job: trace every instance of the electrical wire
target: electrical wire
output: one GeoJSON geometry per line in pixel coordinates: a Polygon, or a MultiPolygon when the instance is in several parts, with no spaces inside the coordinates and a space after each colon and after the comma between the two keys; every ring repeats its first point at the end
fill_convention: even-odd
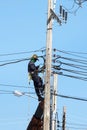
{"type": "MultiPolygon", "coordinates": [[[[65,65],[65,66],[68,66],[76,69],[84,70],[84,71],[82,71],[82,73],[86,73],[87,70],[87,60],[75,59],[75,58],[67,58],[67,57],[63,57],[58,55],[58,56],[56,56],[56,58],[53,60],[54,61],[54,63],[58,63],[59,65],[58,66],[62,66],[63,65],[64,66],[65,65]],[[75,63],[63,62],[63,61],[59,61],[62,60],[63,58],[64,60],[71,61],[71,62],[75,62],[79,64],[75,64],[75,63]],[[85,65],[82,65],[82,64],[85,64],[85,65]],[[59,59],[61,59],[59,60],[59,59]],[[84,71],[85,71],[85,72],[84,71]]],[[[55,66],[56,69],[58,69],[58,67],[57,66],[55,66]]],[[[77,70],[79,74],[80,71],[77,70]]],[[[72,71],[72,70],[69,70],[72,71]]],[[[63,68],[62,69],[63,69],[63,68]]]]}
{"type": "Polygon", "coordinates": [[[84,66],[85,65],[74,64],[63,62],[62,62],[58,60],[59,61],[55,61],[57,62],[61,65],[64,65],[75,68],[87,71],[87,66],[86,65],[84,66]]]}
{"type": "Polygon", "coordinates": [[[87,1],[87,0],[74,0],[73,3],[72,7],[70,8],[65,7],[62,2],[63,7],[68,13],[76,15],[77,11],[81,8],[83,3],[87,1]]]}
{"type": "Polygon", "coordinates": [[[86,76],[87,76],[87,72],[75,70],[67,69],[61,67],[60,69],[68,72],[81,75],[86,76]]]}
{"type": "MultiPolygon", "coordinates": [[[[0,61],[1,62],[6,62],[1,64],[0,63],[0,67],[3,66],[10,65],[8,64],[13,64],[25,61],[32,59],[30,58],[23,58],[21,59],[14,59],[9,61],[11,62],[0,61]]],[[[38,56],[39,58],[43,58],[45,56],[38,56]]],[[[7,60],[6,59],[6,61],[7,61],[7,60]]]]}
{"type": "MultiPolygon", "coordinates": [[[[75,127],[77,126],[67,125],[67,122],[65,128],[68,129],[75,129],[76,130],[77,129],[82,130],[86,130],[87,127],[83,127],[79,126],[75,127]]],[[[62,128],[62,125],[58,125],[58,128],[62,128]]],[[[62,123],[62,122],[61,121],[61,123],[62,123]]]]}
{"type": "Polygon", "coordinates": [[[87,59],[87,57],[81,56],[82,55],[87,55],[87,53],[83,52],[79,52],[69,51],[62,50],[54,49],[52,50],[56,52],[57,51],[61,53],[67,54],[73,56],[85,59],[87,59]]]}
{"type": "MultiPolygon", "coordinates": [[[[55,54],[53,55],[54,59],[53,58],[53,63],[54,63],[56,64],[52,65],[53,69],[53,73],[56,73],[60,75],[72,78],[74,78],[82,80],[87,81],[87,57],[86,57],[79,55],[81,53],[79,52],[63,51],[65,50],[61,51],[56,49],[53,49],[54,52],[59,51],[57,52],[63,53],[69,55],[68,57],[57,55],[55,54]],[[72,56],[76,58],[69,57],[72,56]],[[80,57],[79,59],[75,57],[80,57]],[[67,67],[69,68],[66,68],[67,67]]],[[[83,53],[81,54],[87,55],[87,53],[83,53]]]]}
{"type": "Polygon", "coordinates": [[[26,59],[15,60],[17,61],[8,62],[1,64],[0,63],[0,67],[3,66],[10,65],[8,64],[13,64],[21,62],[28,60],[31,60],[28,58],[24,58],[26,59]]]}
{"type": "MultiPolygon", "coordinates": [[[[85,55],[87,55],[87,53],[86,52],[82,52],[72,51],[67,51],[63,50],[53,49],[56,51],[68,54],[78,54],[82,55],[80,54],[85,55]]],[[[79,55],[77,55],[77,56],[78,56],[79,55]]]]}
{"type": "Polygon", "coordinates": [[[78,126],[83,126],[81,127],[86,126],[87,128],[87,124],[77,123],[71,123],[73,122],[70,123],[66,122],[67,125],[78,126]]]}
{"type": "Polygon", "coordinates": [[[6,94],[4,95],[10,94],[8,95],[12,94],[10,95],[15,95],[19,97],[19,96],[23,96],[30,97],[36,100],[39,100],[35,97],[31,95],[36,93],[34,92],[24,92],[20,93],[23,95],[16,95],[14,91],[2,90],[0,90],[0,94],[6,94]]]}
{"type": "Polygon", "coordinates": [[[85,2],[87,1],[87,0],[74,0],[75,3],[79,5],[80,5],[85,2]]]}
{"type": "MultiPolygon", "coordinates": [[[[63,67],[61,67],[61,65],[56,66],[58,65],[56,65],[51,66],[53,67],[53,73],[57,73],[57,74],[69,77],[74,78],[75,78],[87,81],[87,70],[83,71],[81,71],[77,69],[67,69],[63,67]],[[67,72],[72,74],[63,73],[66,72],[67,72]],[[85,76],[83,77],[80,76],[85,76]],[[73,74],[75,75],[72,75],[73,74]]],[[[70,65],[69,67],[71,67],[70,65]]],[[[80,67],[80,69],[81,69],[81,68],[80,67]]]]}
{"type": "MultiPolygon", "coordinates": [[[[5,86],[15,88],[24,88],[33,89],[34,91],[34,87],[27,86],[29,87],[25,86],[21,86],[9,84],[0,84],[0,86],[5,86]]],[[[36,89],[38,89],[37,87],[36,89]]],[[[40,91],[40,88],[39,89],[40,91]]],[[[41,89],[42,91],[42,88],[41,89]]]]}
{"type": "Polygon", "coordinates": [[[59,58],[56,58],[55,63],[56,61],[56,60],[60,58],[66,60],[79,63],[87,65],[87,60],[78,59],[74,58],[70,58],[61,56],[58,55],[57,57],[59,58]]]}
{"type": "Polygon", "coordinates": [[[80,7],[79,5],[78,7],[74,5],[77,5],[76,2],[73,2],[73,4],[71,8],[68,8],[63,5],[63,7],[68,13],[73,14],[75,15],[80,7]]]}
{"type": "Polygon", "coordinates": [[[86,130],[85,126],[84,128],[80,127],[74,127],[66,126],[66,128],[73,129],[77,130],[76,129],[82,130],[86,130]]]}
{"type": "Polygon", "coordinates": [[[10,56],[13,55],[11,56],[16,55],[27,54],[31,53],[40,52],[42,51],[43,52],[46,50],[45,47],[43,47],[39,49],[34,51],[28,51],[22,52],[12,53],[0,54],[0,58],[2,56],[10,56]]]}
{"type": "MultiPolygon", "coordinates": [[[[78,123],[74,123],[70,122],[69,124],[66,120],[66,127],[65,125],[66,129],[69,128],[71,128],[82,129],[86,129],[87,127],[87,124],[78,123]],[[85,128],[85,127],[86,127],[86,128],[85,128]]],[[[58,128],[61,127],[62,129],[62,122],[58,121],[58,128]],[[59,125],[60,122],[61,125],[59,125]]]]}
{"type": "Polygon", "coordinates": [[[5,60],[1,60],[0,62],[10,62],[23,60],[29,59],[31,58],[27,57],[25,58],[17,59],[5,60]]]}
{"type": "Polygon", "coordinates": [[[54,94],[53,92],[53,95],[58,96],[62,98],[72,99],[76,100],[83,101],[87,102],[87,99],[86,98],[82,98],[69,96],[58,94],[54,94]]]}
{"type": "Polygon", "coordinates": [[[85,81],[87,81],[87,78],[79,76],[72,75],[68,74],[64,74],[63,72],[57,72],[53,71],[53,73],[55,73],[59,75],[60,75],[71,78],[77,79],[85,81]]]}
{"type": "Polygon", "coordinates": [[[28,88],[35,89],[33,87],[27,86],[29,87],[25,86],[22,86],[10,84],[0,84],[0,86],[5,86],[9,87],[22,88],[28,88]]]}
{"type": "MultiPolygon", "coordinates": [[[[0,94],[14,94],[14,91],[6,90],[0,90],[0,94]]],[[[35,92],[22,92],[23,95],[30,94],[35,94],[35,92]]]]}
{"type": "Polygon", "coordinates": [[[38,99],[36,97],[32,96],[33,94],[34,96],[35,92],[23,92],[17,91],[17,93],[14,91],[2,90],[0,90],[0,94],[2,95],[5,94],[3,95],[8,95],[8,94],[10,95],[14,95],[19,97],[22,96],[33,97],[31,98],[38,99]]]}

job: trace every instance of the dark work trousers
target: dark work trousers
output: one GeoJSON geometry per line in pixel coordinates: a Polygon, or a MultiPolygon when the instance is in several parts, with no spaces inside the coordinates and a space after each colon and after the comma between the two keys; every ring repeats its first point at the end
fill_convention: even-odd
{"type": "Polygon", "coordinates": [[[42,98],[42,94],[44,90],[44,87],[43,82],[41,78],[41,77],[36,74],[35,73],[32,77],[33,83],[34,83],[35,91],[37,95],[39,100],[42,98]]]}

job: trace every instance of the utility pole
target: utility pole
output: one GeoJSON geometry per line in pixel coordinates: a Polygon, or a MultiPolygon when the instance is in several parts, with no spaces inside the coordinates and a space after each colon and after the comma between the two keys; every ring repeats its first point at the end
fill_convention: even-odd
{"type": "Polygon", "coordinates": [[[51,71],[51,67],[52,53],[52,21],[50,8],[51,10],[53,5],[52,0],[48,0],[48,11],[47,26],[47,36],[46,51],[46,69],[45,84],[45,92],[44,107],[44,122],[43,126],[44,130],[50,130],[50,88],[51,84],[50,86],[51,71]]]}
{"type": "Polygon", "coordinates": [[[64,105],[63,109],[63,113],[62,124],[62,130],[65,130],[65,126],[66,116],[66,107],[64,105]]]}
{"type": "MultiPolygon", "coordinates": [[[[51,70],[52,54],[52,23],[54,18],[59,24],[60,25],[62,24],[62,20],[61,16],[56,15],[55,11],[53,9],[53,1],[54,1],[54,4],[56,4],[56,0],[50,0],[48,0],[48,10],[47,25],[47,39],[46,43],[47,41],[46,46],[46,62],[45,66],[46,64],[46,68],[45,83],[45,92],[44,107],[44,120],[43,127],[44,129],[42,130],[50,130],[50,97],[51,91],[50,93],[51,89],[50,89],[51,87],[51,82],[50,84],[51,74],[51,70]]],[[[63,15],[62,13],[63,20],[64,23],[64,19],[66,24],[67,16],[67,12],[65,12],[64,8],[63,11],[63,15]]],[[[60,11],[62,12],[62,10],[60,11]]],[[[55,9],[55,6],[54,7],[55,9]]]]}

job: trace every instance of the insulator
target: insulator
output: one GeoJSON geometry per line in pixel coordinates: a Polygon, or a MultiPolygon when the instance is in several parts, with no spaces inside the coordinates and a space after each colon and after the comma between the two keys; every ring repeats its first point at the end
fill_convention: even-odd
{"type": "Polygon", "coordinates": [[[53,50],[55,53],[56,49],[56,48],[54,48],[53,50]]]}
{"type": "Polygon", "coordinates": [[[55,63],[55,59],[53,59],[52,62],[55,63]]]}
{"type": "Polygon", "coordinates": [[[60,5],[60,16],[62,16],[62,5],[60,5]]]}
{"type": "Polygon", "coordinates": [[[56,54],[53,54],[53,57],[56,57],[56,54]]]}
{"type": "Polygon", "coordinates": [[[67,17],[68,13],[66,11],[65,13],[65,23],[67,21],[67,17]]]}
{"type": "Polygon", "coordinates": [[[63,8],[63,15],[62,13],[63,19],[64,21],[65,17],[65,10],[63,8]]]}

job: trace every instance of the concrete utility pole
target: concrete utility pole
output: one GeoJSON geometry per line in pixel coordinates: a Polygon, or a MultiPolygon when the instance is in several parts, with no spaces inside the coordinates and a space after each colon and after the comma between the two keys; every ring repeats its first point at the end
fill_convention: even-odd
{"type": "Polygon", "coordinates": [[[51,10],[53,5],[52,0],[48,0],[48,12],[47,27],[47,39],[46,54],[46,70],[45,85],[45,92],[44,107],[44,125],[43,126],[44,130],[50,130],[50,85],[51,71],[51,67],[52,53],[52,21],[50,8],[51,10]]]}

